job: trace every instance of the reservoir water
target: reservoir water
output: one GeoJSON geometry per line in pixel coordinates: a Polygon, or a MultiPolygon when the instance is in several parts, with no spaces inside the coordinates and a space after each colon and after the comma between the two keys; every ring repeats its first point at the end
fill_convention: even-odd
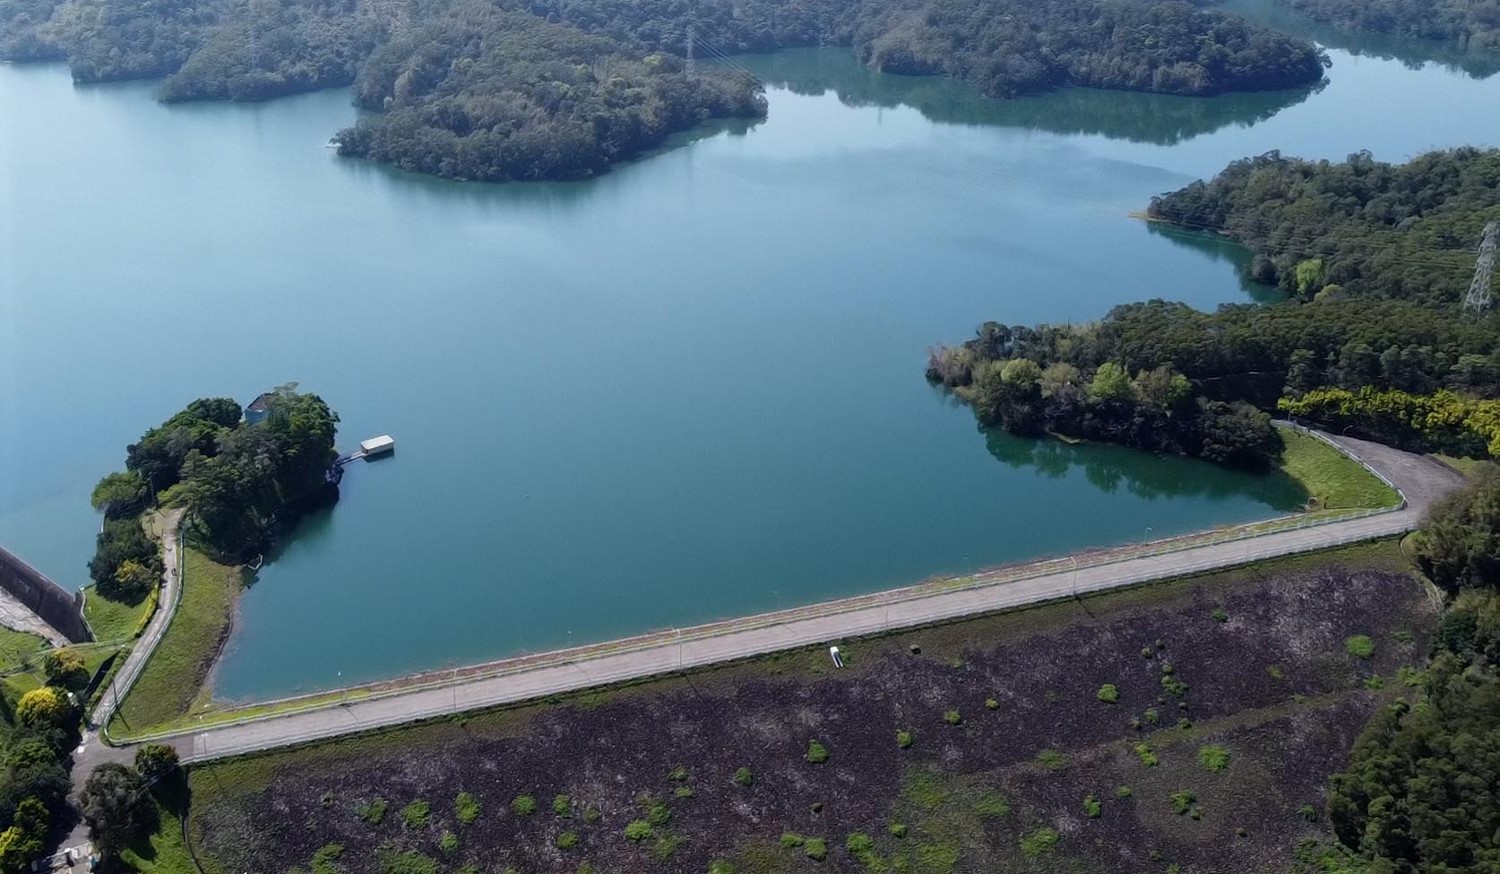
{"type": "Polygon", "coordinates": [[[150,82],[75,88],[62,66],[0,67],[0,541],[69,587],[82,584],[98,521],[87,505],[93,481],[122,464],[124,445],[198,395],[252,396],[286,380],[323,395],[342,415],[341,447],[382,432],[397,437],[395,458],[350,469],[339,505],[301,527],[250,587],[215,683],[225,698],[263,697],[803,603],[1021,559],[1267,517],[1294,509],[1301,498],[1290,482],[1116,449],[989,435],[921,377],[928,344],[965,339],[983,319],[1023,322],[1096,319],[1118,302],[1161,296],[1205,307],[1252,297],[1235,247],[1154,230],[1128,216],[1152,196],[1266,149],[1336,159],[1362,148],[1396,161],[1431,147],[1494,143],[1500,132],[1500,85],[1456,69],[1336,50],[1322,90],[1198,100],[1075,90],[1002,104],[951,81],[880,76],[833,48],[740,59],[767,80],[771,115],[761,124],[706,130],[589,183],[494,186],[437,181],[335,157],[323,145],[354,113],[341,90],[252,105],[158,105],[150,82]]]}

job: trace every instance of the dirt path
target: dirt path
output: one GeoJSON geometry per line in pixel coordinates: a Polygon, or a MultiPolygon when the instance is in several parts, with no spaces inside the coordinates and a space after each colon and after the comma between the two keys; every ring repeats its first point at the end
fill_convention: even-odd
{"type": "Polygon", "coordinates": [[[912,589],[786,612],[759,623],[746,619],[656,636],[626,648],[616,643],[498,662],[448,674],[450,683],[429,677],[415,688],[394,687],[367,697],[327,703],[298,712],[169,735],[158,739],[176,746],[185,761],[210,760],[554,694],[875,633],[1129,586],[1155,579],[1200,572],[1405,533],[1416,527],[1429,504],[1463,482],[1457,473],[1430,459],[1359,439],[1323,435],[1393,483],[1407,499],[1404,508],[1382,514],[1131,558],[950,591],[912,589]]]}

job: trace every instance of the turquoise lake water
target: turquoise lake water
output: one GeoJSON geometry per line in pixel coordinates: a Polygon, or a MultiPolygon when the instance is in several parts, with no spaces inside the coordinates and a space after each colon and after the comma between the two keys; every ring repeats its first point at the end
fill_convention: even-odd
{"type": "Polygon", "coordinates": [[[1011,561],[1279,515],[1299,504],[1289,482],[1105,447],[1073,447],[980,433],[969,413],[923,381],[926,347],[967,337],[980,321],[1092,320],[1119,302],[1160,296],[1206,307],[1265,294],[1241,281],[1244,253],[1224,244],[1154,230],[1128,216],[1152,196],[1266,149],[1337,159],[1363,147],[1394,161],[1430,148],[1500,140],[1500,86],[1453,67],[1354,54],[1342,48],[1321,90],[1199,100],[1074,90],[1002,104],[950,81],[877,76],[833,48],[743,59],[767,80],[771,115],[761,124],[709,130],[589,183],[492,186],[435,181],[333,156],[323,143],[355,114],[341,90],[252,105],[158,105],[151,82],[75,88],[62,66],[0,67],[0,542],[66,585],[82,585],[98,521],[86,502],[94,480],[123,463],[123,446],[197,395],[253,396],[292,379],[340,411],[342,447],[385,432],[398,440],[395,458],[350,469],[339,505],[303,526],[249,589],[215,684],[226,698],[264,697],[803,603],[1011,561]]]}

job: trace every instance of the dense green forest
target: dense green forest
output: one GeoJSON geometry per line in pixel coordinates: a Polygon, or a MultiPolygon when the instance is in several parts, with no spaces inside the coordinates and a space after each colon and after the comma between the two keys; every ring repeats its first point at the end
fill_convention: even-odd
{"type": "Polygon", "coordinates": [[[1284,291],[1308,300],[1316,296],[1375,296],[1412,300],[1439,307],[1460,300],[1472,275],[1477,244],[1487,221],[1500,219],[1500,150],[1460,149],[1428,153],[1400,166],[1376,161],[1365,152],[1341,162],[1311,161],[1285,157],[1277,152],[1234,162],[1216,177],[1152,200],[1149,216],[1183,227],[1228,235],[1256,254],[1250,270],[1256,280],[1277,283],[1284,291]]]}
{"type": "Polygon", "coordinates": [[[1500,446],[1500,324],[1491,317],[1466,316],[1459,305],[1474,272],[1477,244],[1486,221],[1500,218],[1500,151],[1463,149],[1426,154],[1405,165],[1382,164],[1361,153],[1341,163],[1300,161],[1273,154],[1236,162],[1219,176],[1153,200],[1151,216],[1188,228],[1227,234],[1256,253],[1251,270],[1262,281],[1275,281],[1291,295],[1288,302],[1271,306],[1229,305],[1210,313],[1159,300],[1116,307],[1101,322],[1075,325],[1007,326],[987,322],[968,343],[933,351],[928,378],[953,388],[973,404],[981,422],[1023,432],[1046,430],[1198,455],[1191,405],[1157,428],[1144,423],[1140,379],[1153,373],[1181,373],[1200,412],[1211,402],[1244,402],[1328,424],[1405,446],[1483,456],[1500,446]],[[1092,419],[1054,401],[1044,380],[1038,384],[1041,407],[1018,409],[995,370],[1024,359],[1044,375],[1064,366],[1086,385],[1108,364],[1138,382],[1132,407],[1112,409],[1110,428],[1098,424],[1104,408],[1094,402],[1092,419]]]}
{"type": "Polygon", "coordinates": [[[1284,4],[1315,19],[1350,29],[1365,30],[1404,37],[1454,42],[1465,48],[1493,50],[1500,49],[1500,3],[1495,0],[1279,0],[1284,4]]]}
{"type": "Polygon", "coordinates": [[[328,500],[337,493],[328,476],[336,456],[334,441],[338,418],[317,395],[299,393],[290,384],[270,393],[266,420],[251,425],[242,420],[239,402],[226,398],[198,399],[127,448],[126,470],[106,475],[94,489],[92,504],[107,515],[89,571],[102,595],[134,603],[148,593],[161,571],[155,545],[144,537],[137,516],[154,504],[186,507],[186,531],[195,544],[214,555],[236,562],[263,549],[277,530],[292,522],[304,506],[328,500]]]}
{"type": "Polygon", "coordinates": [[[1500,807],[1493,799],[1500,775],[1500,601],[1500,472],[1487,464],[1470,485],[1434,507],[1414,540],[1418,562],[1449,597],[1426,671],[1406,678],[1409,691],[1373,719],[1354,746],[1348,768],[1332,778],[1327,808],[1329,819],[1341,844],[1356,852],[1359,861],[1305,869],[1350,874],[1476,874],[1500,870],[1500,807]]]}
{"type": "Polygon", "coordinates": [[[164,76],[163,99],[257,99],[356,82],[359,106],[377,112],[337,136],[343,152],[443,176],[495,180],[588,176],[709,118],[758,117],[766,112],[758,81],[712,64],[691,71],[684,58],[689,52],[713,60],[738,52],[827,44],[850,46],[862,61],[882,72],[948,75],[974,83],[988,96],[1005,97],[1068,85],[1192,95],[1291,88],[1320,82],[1326,58],[1310,43],[1176,0],[635,0],[47,0],[0,0],[0,59],[67,59],[78,82],[164,76]]]}
{"type": "Polygon", "coordinates": [[[452,177],[489,180],[570,178],[597,174],[613,162],[659,144],[669,135],[715,117],[760,117],[767,109],[756,80],[727,70],[690,76],[680,59],[657,53],[640,57],[623,49],[621,42],[521,13],[501,11],[485,0],[463,4],[463,11],[413,28],[378,49],[361,72],[355,91],[358,104],[379,111],[338,134],[340,153],[375,159],[408,169],[452,177]]]}

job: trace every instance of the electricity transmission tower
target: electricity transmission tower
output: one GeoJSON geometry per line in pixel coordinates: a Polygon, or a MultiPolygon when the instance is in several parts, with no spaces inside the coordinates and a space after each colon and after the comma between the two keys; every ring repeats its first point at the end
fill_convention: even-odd
{"type": "Polygon", "coordinates": [[[1497,248],[1497,239],[1500,239],[1500,221],[1491,221],[1485,226],[1474,277],[1463,303],[1463,311],[1478,314],[1486,313],[1491,305],[1490,291],[1497,248]]]}

